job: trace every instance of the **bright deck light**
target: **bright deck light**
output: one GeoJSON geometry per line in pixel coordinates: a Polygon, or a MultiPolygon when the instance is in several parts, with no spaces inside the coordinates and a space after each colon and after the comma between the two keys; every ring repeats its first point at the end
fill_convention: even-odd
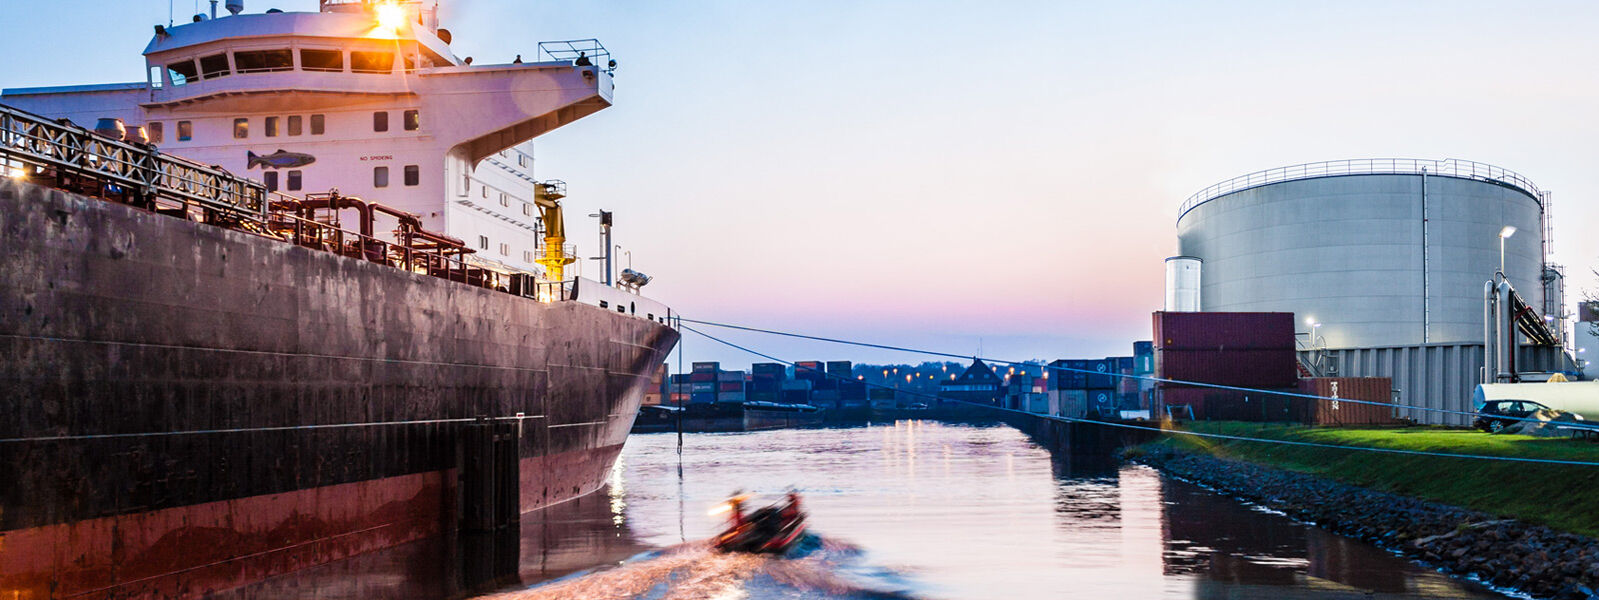
{"type": "Polygon", "coordinates": [[[1514,226],[1505,226],[1499,234],[1499,238],[1508,238],[1512,236],[1518,229],[1514,226]]]}
{"type": "Polygon", "coordinates": [[[376,19],[379,26],[388,29],[397,31],[404,22],[406,17],[404,9],[398,5],[393,3],[383,3],[377,5],[374,10],[376,19]]]}

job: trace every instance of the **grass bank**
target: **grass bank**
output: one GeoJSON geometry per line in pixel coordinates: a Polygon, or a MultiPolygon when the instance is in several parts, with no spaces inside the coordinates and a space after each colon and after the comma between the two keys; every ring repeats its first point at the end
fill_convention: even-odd
{"type": "MultiPolygon", "coordinates": [[[[1230,440],[1173,434],[1147,444],[1143,448],[1165,448],[1206,453],[1326,477],[1372,489],[1422,498],[1592,536],[1599,536],[1599,466],[1556,465],[1437,456],[1420,456],[1230,440]]],[[[1507,435],[1494,435],[1468,430],[1422,427],[1400,428],[1312,428],[1300,426],[1230,422],[1182,422],[1183,430],[1268,439],[1446,453],[1588,461],[1599,463],[1599,443],[1507,435]]]]}

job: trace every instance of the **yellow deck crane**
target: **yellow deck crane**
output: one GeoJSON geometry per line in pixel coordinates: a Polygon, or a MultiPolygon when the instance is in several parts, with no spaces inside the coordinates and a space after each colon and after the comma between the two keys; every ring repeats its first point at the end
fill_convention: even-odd
{"type": "Polygon", "coordinates": [[[540,218],[544,231],[544,246],[535,262],[546,267],[546,277],[549,281],[556,282],[564,281],[564,267],[576,261],[573,253],[565,244],[564,223],[560,201],[565,195],[565,182],[557,180],[536,183],[534,200],[540,211],[540,218]]]}

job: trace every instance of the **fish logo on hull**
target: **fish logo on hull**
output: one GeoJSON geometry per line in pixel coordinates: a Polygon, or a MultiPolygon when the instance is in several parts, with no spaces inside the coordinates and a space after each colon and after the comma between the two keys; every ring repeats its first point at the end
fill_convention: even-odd
{"type": "Polygon", "coordinates": [[[299,167],[314,163],[317,159],[309,154],[290,152],[280,149],[276,153],[265,155],[258,155],[251,151],[247,151],[247,170],[259,166],[263,168],[279,169],[299,167]]]}

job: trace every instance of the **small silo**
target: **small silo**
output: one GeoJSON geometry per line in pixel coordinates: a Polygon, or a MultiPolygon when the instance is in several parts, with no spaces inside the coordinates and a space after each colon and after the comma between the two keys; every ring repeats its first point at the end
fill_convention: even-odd
{"type": "Polygon", "coordinates": [[[1453,408],[1464,408],[1482,361],[1484,284],[1500,270],[1502,241],[1504,273],[1529,304],[1545,307],[1545,246],[1547,194],[1522,175],[1494,166],[1462,160],[1362,159],[1296,165],[1244,175],[1206,188],[1183,203],[1177,223],[1179,254],[1204,261],[1200,303],[1203,311],[1291,311],[1300,317],[1305,347],[1319,346],[1337,354],[1340,376],[1394,376],[1396,387],[1406,391],[1417,402],[1442,402],[1453,408]],[[1418,361],[1437,366],[1405,374],[1399,363],[1418,361]],[[1310,340],[1307,320],[1319,323],[1317,340],[1310,340]],[[1507,226],[1515,229],[1507,239],[1500,236],[1507,226]]]}

